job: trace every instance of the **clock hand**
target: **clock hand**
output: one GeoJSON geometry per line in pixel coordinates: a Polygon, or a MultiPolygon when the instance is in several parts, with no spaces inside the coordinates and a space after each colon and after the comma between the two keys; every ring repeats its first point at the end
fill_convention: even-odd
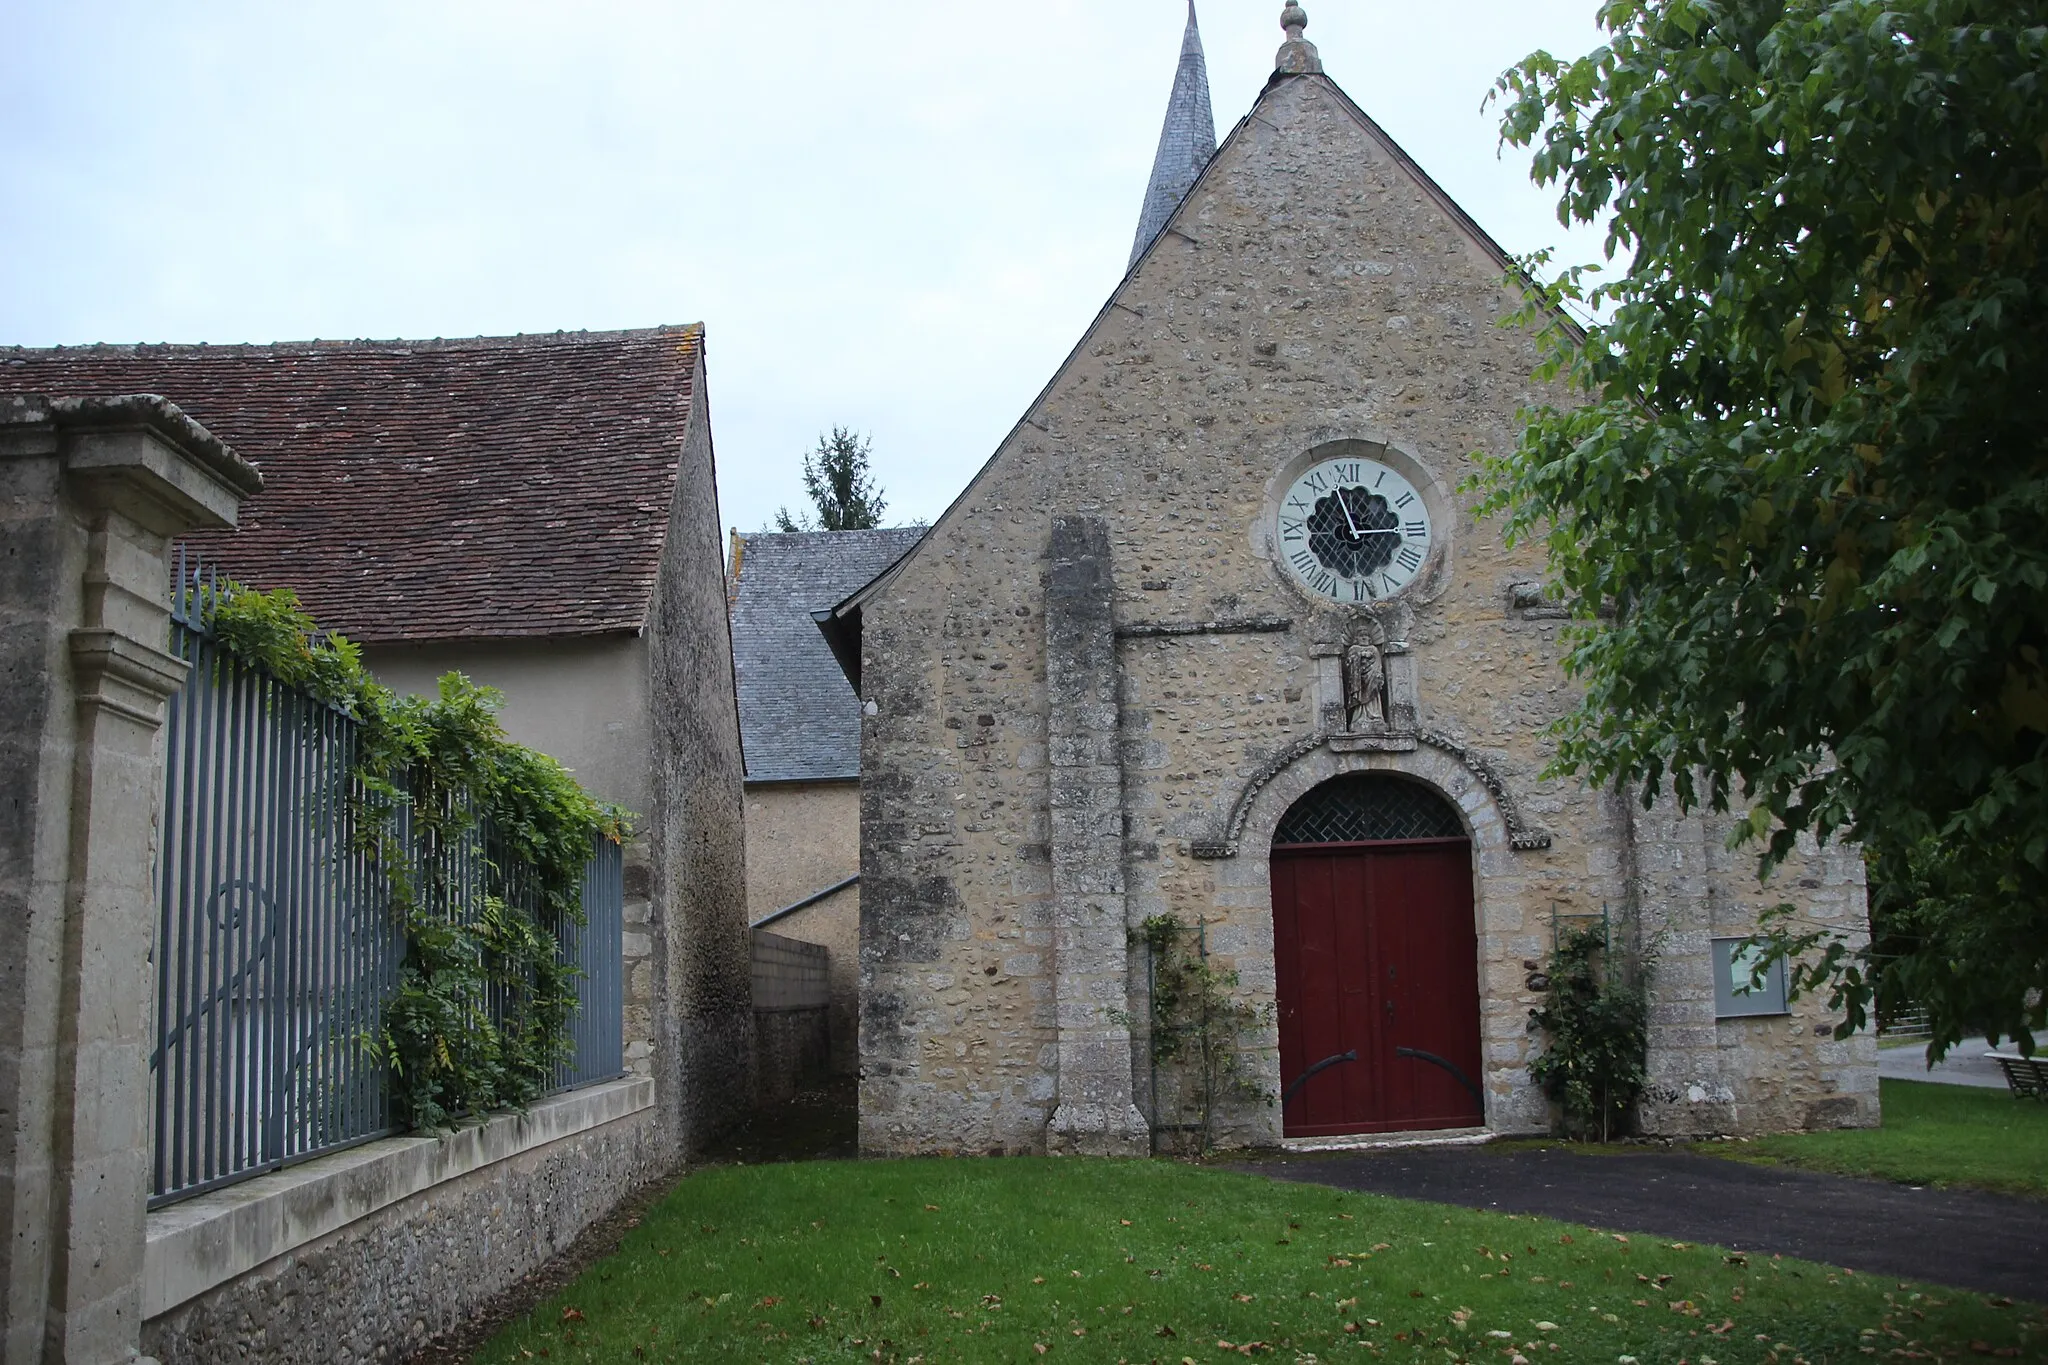
{"type": "Polygon", "coordinates": [[[1348,506],[1348,501],[1344,496],[1344,491],[1341,487],[1336,490],[1336,495],[1344,514],[1352,540],[1360,539],[1361,534],[1352,515],[1348,506]]]}

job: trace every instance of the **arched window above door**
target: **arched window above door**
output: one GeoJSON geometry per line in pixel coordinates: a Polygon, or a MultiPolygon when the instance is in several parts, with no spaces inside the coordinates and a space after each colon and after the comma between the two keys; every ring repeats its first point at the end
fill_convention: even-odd
{"type": "Polygon", "coordinates": [[[1421,784],[1376,773],[1362,773],[1339,777],[1320,785],[1298,800],[1282,819],[1274,835],[1274,846],[1373,842],[1467,837],[1463,822],[1449,802],[1421,784]]]}

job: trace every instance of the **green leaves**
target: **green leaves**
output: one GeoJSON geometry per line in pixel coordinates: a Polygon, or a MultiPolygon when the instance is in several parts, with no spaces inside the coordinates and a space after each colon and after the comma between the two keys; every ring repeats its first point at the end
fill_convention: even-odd
{"type": "MultiPolygon", "coordinates": [[[[1571,397],[1533,411],[1517,449],[1482,465],[1482,511],[1503,516],[1508,534],[1547,545],[1557,595],[1580,605],[1566,665],[1585,686],[1583,706],[1560,727],[1558,768],[1601,783],[1678,781],[1680,799],[1724,810],[1736,799],[1769,815],[1742,827],[1768,870],[1805,834],[1909,850],[1928,837],[1975,850],[1975,875],[2032,905],[2048,904],[2048,863],[1995,832],[2003,822],[2048,830],[2048,717],[2032,704],[2024,653],[2048,647],[2048,287],[2048,4],[2030,0],[1616,0],[1601,11],[1610,41],[1577,63],[1535,54],[1500,79],[1504,141],[1536,147],[1536,179],[1559,185],[1565,221],[1610,221],[1610,254],[1630,253],[1626,272],[1593,286],[1576,270],[1532,298],[1523,322],[1569,299],[1603,314],[1581,344],[1552,324],[1543,362],[1571,397]]],[[[1854,1004],[1893,966],[1865,957],[1861,977],[1834,976],[1854,1004]]],[[[1901,952],[1939,954],[1929,939],[1901,952]]]]}
{"type": "Polygon", "coordinates": [[[454,672],[441,677],[434,698],[399,696],[375,682],[346,638],[323,632],[288,589],[264,594],[228,582],[202,604],[207,623],[229,652],[349,714],[360,723],[352,797],[355,837],[374,856],[389,888],[392,913],[405,943],[398,981],[371,1047],[391,1069],[394,1107],[415,1128],[441,1127],[453,1118],[526,1103],[541,1096],[568,1047],[567,1024],[576,1003],[575,970],[560,959],[559,929],[583,921],[582,886],[594,836],[624,839],[632,817],[619,807],[600,804],[554,759],[510,741],[498,721],[503,696],[454,672]],[[469,856],[481,830],[491,836],[478,857],[469,856]]]}
{"type": "Polygon", "coordinates": [[[1534,1017],[1547,1036],[1546,1049],[1531,1062],[1530,1075],[1562,1110],[1568,1135],[1602,1141],[1622,1133],[1647,1079],[1648,961],[1636,964],[1634,971],[1610,950],[1604,930],[1589,928],[1566,932],[1551,957],[1546,1005],[1534,1017]]]}

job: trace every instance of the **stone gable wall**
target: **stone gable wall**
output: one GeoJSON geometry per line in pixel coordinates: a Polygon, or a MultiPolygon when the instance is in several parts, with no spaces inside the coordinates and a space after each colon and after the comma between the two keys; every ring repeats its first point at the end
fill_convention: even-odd
{"type": "MultiPolygon", "coordinates": [[[[1532,387],[1533,340],[1495,325],[1515,304],[1498,259],[1322,78],[1297,78],[1270,89],[1037,404],[910,561],[864,610],[862,1143],[871,1151],[1043,1151],[1077,1043],[1117,1048],[1120,1017],[1143,1020],[1143,960],[1061,965],[1059,941],[1074,930],[1070,893],[1056,885],[1055,824],[1082,761],[1071,725],[1057,733],[1073,670],[1046,666],[1055,517],[1098,521],[1109,550],[1122,819],[1119,882],[1127,925],[1161,912],[1210,921],[1210,947],[1258,1005],[1274,991],[1267,845],[1285,803],[1322,777],[1371,767],[1403,771],[1445,789],[1475,833],[1489,1120],[1499,1130],[1542,1128],[1548,1113],[1528,1088],[1530,974],[1551,943],[1552,915],[1664,909],[1632,881],[1630,807],[1580,786],[1539,777],[1552,752],[1541,732],[1574,698],[1558,666],[1560,620],[1517,605],[1516,585],[1541,579],[1538,549],[1514,548],[1466,512],[1470,452],[1509,449],[1520,407],[1548,396],[1532,387]],[[1407,642],[1421,727],[1447,742],[1404,753],[1301,751],[1329,700],[1333,648],[1363,630],[1363,614],[1316,605],[1267,558],[1268,506],[1285,466],[1322,442],[1385,441],[1422,468],[1448,550],[1412,611],[1383,612],[1377,633],[1407,642]],[[1245,833],[1236,858],[1196,857],[1242,809],[1245,833]],[[1514,849],[1513,820],[1551,833],[1548,848],[1514,849]]],[[[1805,1025],[1715,1027],[1710,1017],[1695,1052],[1723,1052],[1715,1076],[1805,1073],[1808,1104],[1842,1094],[1805,1025]]],[[[1821,859],[1827,913],[1849,923],[1862,904],[1837,860],[1821,859]]],[[[1240,1141],[1278,1137],[1278,1107],[1250,1106],[1233,1121],[1240,1141]]],[[[1277,1055],[1272,1035],[1246,1039],[1252,1069],[1277,1093],[1277,1055]]],[[[1146,1100],[1143,1039],[1129,1049],[1140,1108],[1146,1100]]]]}

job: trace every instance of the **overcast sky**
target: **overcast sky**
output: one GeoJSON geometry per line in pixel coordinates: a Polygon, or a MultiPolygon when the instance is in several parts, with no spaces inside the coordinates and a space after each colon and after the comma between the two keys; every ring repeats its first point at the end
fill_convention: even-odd
{"type": "MultiPolygon", "coordinates": [[[[1015,422],[1122,276],[1177,58],[1185,0],[952,0],[644,0],[0,0],[0,344],[458,336],[705,322],[724,519],[757,530],[780,503],[801,506],[800,454],[835,422],[870,433],[892,520],[936,517],[1015,422]]],[[[1598,237],[1564,234],[1521,157],[1497,154],[1497,117],[1480,106],[1499,71],[1538,46],[1575,57],[1598,43],[1593,0],[1306,0],[1327,71],[1512,252],[1554,245],[1591,260],[1598,237]]],[[[1278,0],[1200,0],[1219,131],[1225,135],[1260,92],[1280,41],[1278,0]]]]}

